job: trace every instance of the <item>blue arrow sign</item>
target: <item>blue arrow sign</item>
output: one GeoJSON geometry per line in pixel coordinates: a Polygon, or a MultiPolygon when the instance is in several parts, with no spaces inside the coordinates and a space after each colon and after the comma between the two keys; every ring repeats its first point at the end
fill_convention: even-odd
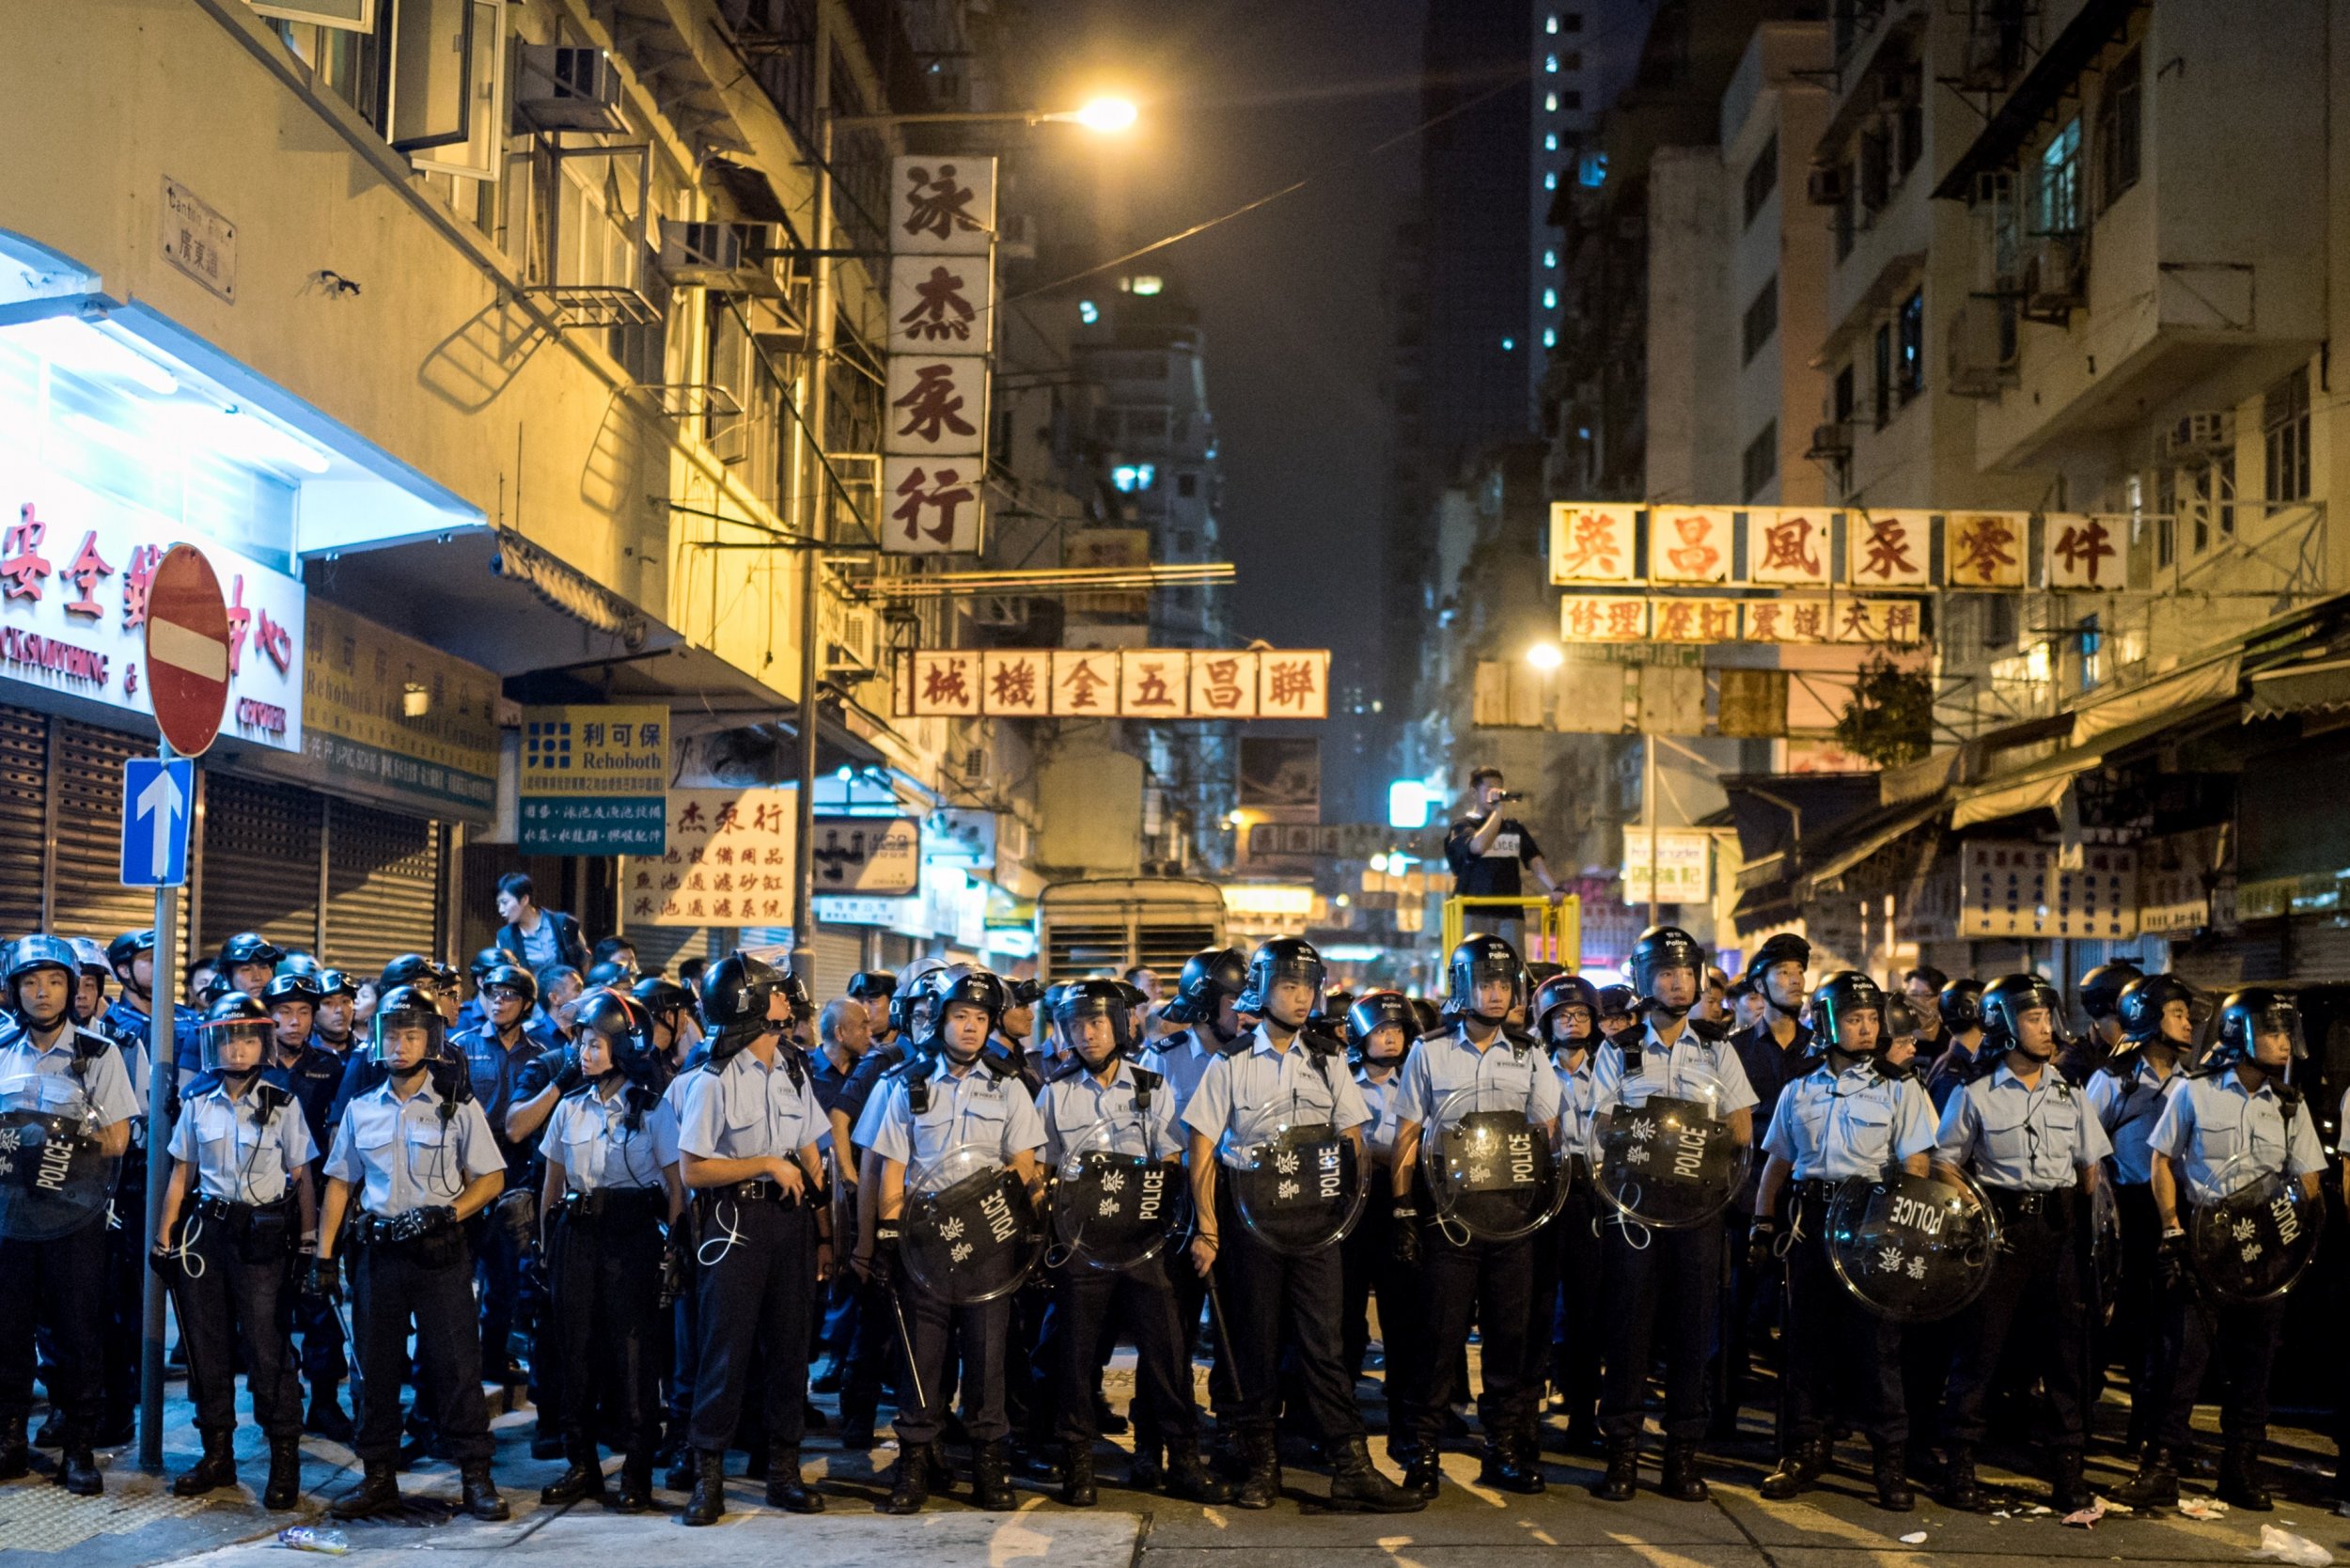
{"type": "Polygon", "coordinates": [[[126,760],[120,881],[130,886],[176,886],[185,882],[195,766],[192,760],[133,758],[126,760]]]}

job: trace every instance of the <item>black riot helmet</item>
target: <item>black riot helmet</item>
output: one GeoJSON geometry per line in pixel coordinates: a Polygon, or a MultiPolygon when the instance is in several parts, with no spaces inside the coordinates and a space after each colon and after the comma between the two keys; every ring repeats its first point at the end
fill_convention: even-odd
{"type": "Polygon", "coordinates": [[[1376,1030],[1390,1024],[1402,1030],[1402,1047],[1397,1054],[1398,1061],[1411,1047],[1416,1033],[1414,1013],[1408,998],[1392,990],[1374,990],[1358,996],[1347,1010],[1342,1031],[1350,1060],[1358,1067],[1366,1058],[1369,1043],[1376,1030]]]}
{"type": "Polygon", "coordinates": [[[1414,996],[1406,998],[1412,1016],[1409,1035],[1416,1040],[1436,1031],[1443,1026],[1440,1011],[1430,998],[1414,996]]]}
{"type": "Polygon", "coordinates": [[[502,947],[491,946],[478,950],[469,964],[469,974],[477,985],[480,984],[488,970],[502,965],[524,966],[521,956],[502,947]]]}
{"type": "Polygon", "coordinates": [[[141,953],[152,953],[156,945],[154,929],[150,927],[119,933],[107,945],[106,957],[115,976],[125,988],[143,997],[150,996],[149,989],[138,985],[134,978],[134,962],[141,953]]]}
{"type": "MultiPolygon", "coordinates": [[[[1264,1017],[1276,984],[1282,980],[1303,982],[1314,996],[1320,996],[1327,974],[1318,950],[1303,937],[1274,937],[1261,944],[1250,958],[1246,985],[1234,1004],[1239,1011],[1264,1017]]],[[[1273,1020],[1277,1026],[1287,1028],[1301,1027],[1307,1020],[1303,1018],[1293,1021],[1273,1020]]]]}
{"type": "Polygon", "coordinates": [[[79,970],[79,956],[68,939],[43,933],[23,937],[8,946],[6,971],[9,1010],[34,1027],[51,1029],[70,1015],[73,989],[79,970]],[[20,982],[36,970],[46,968],[58,969],[67,979],[66,1005],[56,1017],[37,1020],[24,1012],[20,997],[20,982]]]}
{"type": "Polygon", "coordinates": [[[1507,940],[1491,933],[1467,936],[1455,947],[1449,960],[1447,1011],[1490,1027],[1503,1022],[1509,1011],[1527,1002],[1526,971],[1519,954],[1507,940]],[[1477,1000],[1485,981],[1501,979],[1511,985],[1511,1003],[1498,1015],[1477,1011],[1477,1000]]]}
{"type": "Polygon", "coordinates": [[[2122,992],[2131,980],[2141,978],[2142,972],[2137,964],[2125,959],[2116,959],[2093,968],[2082,977],[2078,989],[2083,1010],[2092,1021],[2116,1015],[2122,992]]]}
{"type": "Polygon", "coordinates": [[[2161,1039],[2164,1016],[2168,1004],[2175,1000],[2188,1005],[2191,1013],[2198,996],[2192,988],[2171,974],[2142,975],[2127,982],[2122,989],[2114,1009],[2125,1042],[2139,1045],[2161,1039]]]}
{"type": "Polygon", "coordinates": [[[634,1081],[644,1081],[651,1076],[658,1054],[652,1039],[652,1020],[650,1011],[632,996],[612,989],[599,989],[583,996],[576,1012],[576,1025],[583,1035],[591,1032],[603,1038],[610,1051],[614,1071],[634,1081]]]}
{"type": "Polygon", "coordinates": [[[889,1011],[890,1026],[911,1045],[920,1044],[917,1036],[927,1036],[929,1013],[934,1010],[935,995],[929,981],[947,967],[945,962],[932,956],[916,960],[901,973],[897,989],[892,994],[889,1011]]]}
{"type": "Polygon", "coordinates": [[[2265,986],[2248,986],[2229,994],[2220,1004],[2217,1035],[2201,1064],[2204,1071],[2216,1071],[2253,1059],[2257,1035],[2283,1032],[2291,1039],[2291,1061],[2306,1059],[2307,1050],[2300,1011],[2289,994],[2265,986]]]}
{"type": "Polygon", "coordinates": [[[701,980],[701,1017],[713,1035],[723,1038],[739,1035],[744,1041],[777,1027],[770,1019],[771,1001],[784,980],[784,973],[763,960],[738,949],[708,967],[701,980]]]}
{"type": "Polygon", "coordinates": [[[319,971],[314,980],[321,997],[337,996],[355,1000],[358,994],[358,984],[346,971],[334,968],[325,968],[319,971]]]}
{"type": "Polygon", "coordinates": [[[216,968],[227,974],[239,966],[257,964],[273,967],[286,956],[285,950],[257,933],[247,932],[234,934],[224,942],[216,961],[216,968]]]}
{"type": "Polygon", "coordinates": [[[322,966],[313,953],[299,949],[288,949],[278,962],[275,971],[277,975],[296,974],[315,979],[322,970],[322,966]]]}
{"type": "Polygon", "coordinates": [[[258,1002],[266,1009],[273,1009],[282,1002],[301,1002],[316,1008],[322,999],[324,994],[314,976],[299,972],[276,974],[263,989],[258,1002]]]}
{"type": "Polygon", "coordinates": [[[1982,1027],[1983,1023],[1982,1000],[1985,988],[1982,982],[1969,977],[1961,977],[1950,980],[1940,988],[1936,999],[1936,1008],[1945,1029],[1954,1033],[1982,1027]]]}
{"type": "Polygon", "coordinates": [[[1105,1018],[1110,1024],[1113,1043],[1112,1055],[1125,1054],[1132,1049],[1132,1009],[1121,982],[1104,979],[1089,979],[1058,984],[1052,991],[1048,1012],[1064,1046],[1071,1054],[1079,1054],[1084,1023],[1090,1018],[1105,1018]]]}
{"type": "Polygon", "coordinates": [[[1856,1013],[1872,1012],[1878,1023],[1877,1036],[1865,1049],[1877,1049],[1890,1034],[1886,1026],[1886,995],[1872,977],[1859,971],[1844,970],[1825,978],[1813,993],[1814,1027],[1825,1045],[1850,1055],[1860,1055],[1864,1048],[1853,1040],[1852,1019],[1856,1013]]]}
{"type": "Polygon", "coordinates": [[[1237,949],[1229,948],[1198,951],[1184,963],[1173,999],[1163,1007],[1160,1014],[1169,1022],[1186,1025],[1214,1025],[1224,997],[1238,997],[1246,987],[1249,962],[1237,949]]]}
{"type": "Polygon", "coordinates": [[[682,1010],[690,1012],[696,1010],[696,999],[691,992],[678,982],[662,977],[649,976],[638,980],[631,989],[631,996],[656,1019],[682,1010]]]}
{"type": "MultiPolygon", "coordinates": [[[[2020,1021],[2023,1015],[2035,1008],[2047,1010],[2053,1029],[2061,1021],[2061,997],[2051,983],[2035,974],[2018,973],[1998,978],[1982,990],[1981,1004],[1986,1046],[2000,1052],[2016,1047],[2021,1039],[2020,1021]]],[[[2052,1033],[2051,1054],[2055,1046],[2052,1033]]]]}
{"type": "Polygon", "coordinates": [[[793,1023],[811,1021],[817,1016],[818,1011],[807,983],[794,970],[787,968],[783,972],[777,987],[789,1005],[793,1023]]]}
{"type": "Polygon", "coordinates": [[[233,992],[212,1004],[198,1027],[201,1069],[206,1073],[241,1073],[253,1072],[268,1062],[275,1036],[274,1023],[263,1002],[243,992],[233,992]],[[236,1041],[251,1041],[258,1048],[251,1061],[242,1066],[227,1066],[224,1047],[236,1041]]]}
{"type": "MultiPolygon", "coordinates": [[[[1010,999],[1004,981],[990,970],[960,963],[933,976],[931,987],[934,999],[923,1045],[953,1056],[946,1042],[946,1022],[949,1009],[960,1003],[979,1006],[986,1014],[986,1026],[979,1046],[971,1054],[975,1057],[999,1027],[1010,999]]],[[[1124,1007],[1123,996],[1116,995],[1116,982],[1109,982],[1117,1006],[1124,1007]]]]}
{"type": "Polygon", "coordinates": [[[590,965],[583,978],[583,989],[611,989],[626,992],[632,980],[631,972],[626,965],[615,960],[606,960],[590,965]]]}
{"type": "Polygon", "coordinates": [[[411,952],[397,956],[384,966],[378,980],[379,993],[386,993],[397,987],[420,985],[431,990],[437,997],[440,985],[435,964],[423,954],[411,952]]]}
{"type": "Polygon", "coordinates": [[[1771,971],[1781,964],[1792,963],[1808,971],[1811,959],[1811,947],[1805,938],[1793,933],[1782,932],[1766,938],[1748,961],[1744,977],[1751,988],[1770,1006],[1791,1016],[1801,1009],[1804,999],[1801,980],[1797,980],[1795,996],[1790,1000],[1782,1000],[1770,984],[1771,971]]]}
{"type": "Polygon", "coordinates": [[[1690,970],[1693,980],[1689,1000],[1668,1011],[1680,1012],[1694,1005],[1702,986],[1706,965],[1703,950],[1692,936],[1677,926],[1656,926],[1642,933],[1634,945],[1627,967],[1633,985],[1643,1001],[1661,1001],[1656,992],[1660,976],[1677,967],[1690,970]]]}
{"type": "Polygon", "coordinates": [[[372,1020],[371,1052],[375,1063],[388,1068],[394,1066],[388,1039],[394,1031],[415,1027],[426,1029],[425,1048],[419,1065],[429,1065],[442,1059],[446,1025],[439,1009],[440,993],[435,985],[413,982],[392,986],[383,992],[372,1020]]]}
{"type": "Polygon", "coordinates": [[[1553,1045],[1549,1027],[1554,1016],[1564,1008],[1580,1006],[1589,1011],[1590,1031],[1579,1042],[1587,1050],[1597,1043],[1597,1022],[1601,1012],[1600,994],[1596,987],[1578,974],[1561,973],[1544,980],[1536,991],[1530,1010],[1533,1031],[1545,1047],[1553,1045]]]}
{"type": "Polygon", "coordinates": [[[865,1000],[876,997],[887,998],[892,996],[897,989],[898,978],[895,973],[885,970],[867,970],[853,976],[844,994],[852,999],[865,1000]]]}
{"type": "Polygon", "coordinates": [[[478,991],[485,993],[494,988],[511,991],[519,995],[526,1012],[538,1001],[539,992],[536,977],[520,964],[498,963],[479,972],[476,977],[478,991]]]}

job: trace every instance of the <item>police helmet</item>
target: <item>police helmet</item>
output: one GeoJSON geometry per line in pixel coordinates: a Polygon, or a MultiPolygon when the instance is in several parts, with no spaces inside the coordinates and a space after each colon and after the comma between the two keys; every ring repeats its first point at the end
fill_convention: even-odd
{"type": "Polygon", "coordinates": [[[1343,1037],[1351,1060],[1359,1065],[1365,1057],[1371,1038],[1381,1027],[1394,1024],[1402,1032],[1403,1052],[1409,1050],[1416,1036],[1414,1013],[1409,999],[1394,990],[1374,990],[1358,996],[1345,1011],[1343,1037]]]}
{"type": "Polygon", "coordinates": [[[331,996],[338,996],[353,1000],[357,997],[359,986],[356,980],[346,971],[335,968],[325,968],[319,971],[314,980],[321,999],[331,996]]]}
{"type": "Polygon", "coordinates": [[[371,1051],[374,1061],[386,1067],[393,1065],[386,1040],[392,1031],[419,1027],[427,1031],[422,1063],[430,1063],[441,1058],[446,1026],[439,1009],[440,993],[434,985],[412,982],[393,985],[383,991],[371,1024],[371,1051]]]}
{"type": "Polygon", "coordinates": [[[1325,1021],[1335,1021],[1342,1025],[1355,998],[1355,993],[1343,986],[1334,985],[1325,990],[1318,1001],[1316,1017],[1325,1021]]]}
{"type": "Polygon", "coordinates": [[[2197,996],[2193,989],[2171,974],[2160,973],[2134,978],[2122,988],[2114,1008],[2124,1041],[2140,1044],[2161,1038],[2165,1011],[2169,1003],[2176,1001],[2187,1004],[2191,1011],[2197,996]]]}
{"type": "Polygon", "coordinates": [[[257,933],[246,932],[233,934],[222,944],[215,965],[225,973],[242,965],[259,964],[274,967],[286,954],[285,950],[257,933]]]}
{"type": "Polygon", "coordinates": [[[738,949],[710,966],[701,980],[701,1014],[708,1027],[718,1034],[740,1030],[757,1034],[770,1028],[770,1002],[784,978],[784,972],[763,960],[738,949]]]}
{"type": "Polygon", "coordinates": [[[657,975],[640,978],[631,988],[632,996],[655,1019],[682,1010],[691,1013],[696,1010],[696,1002],[692,993],[675,981],[657,975]]]}
{"type": "Polygon", "coordinates": [[[315,1009],[324,995],[314,977],[300,973],[282,973],[271,978],[260,994],[259,1003],[265,1009],[273,1009],[282,1002],[304,1002],[315,1009]]]}
{"type": "MultiPolygon", "coordinates": [[[[1097,1017],[1106,1018],[1111,1025],[1115,1053],[1124,1053],[1132,1047],[1132,1007],[1125,994],[1127,988],[1120,981],[1102,979],[1087,979],[1054,986],[1050,1008],[1051,1018],[1067,1049],[1076,1052],[1085,1020],[1097,1017]]],[[[974,996],[961,999],[979,1000],[974,996]]]]}
{"type": "Polygon", "coordinates": [[[2253,1059],[2256,1036],[2281,1031],[2291,1039],[2293,1061],[2306,1058],[2307,1050],[2300,1011],[2290,995],[2267,986],[2248,986],[2229,994],[2220,1005],[2217,1036],[2201,1065],[2207,1072],[2253,1059]]]}
{"type": "Polygon", "coordinates": [[[1622,1016],[1637,1018],[1640,1011],[1641,996],[1633,985],[1619,982],[1601,987],[1597,991],[1598,1004],[1597,1016],[1602,1019],[1622,1016]]]}
{"type": "Polygon", "coordinates": [[[212,1073],[252,1071],[267,1063],[275,1035],[274,1025],[263,1002],[243,992],[232,992],[212,1004],[197,1027],[202,1071],[212,1073]],[[252,1062],[243,1067],[229,1067],[225,1061],[224,1044],[240,1040],[252,1040],[259,1049],[252,1062]]]}
{"type": "Polygon", "coordinates": [[[1982,1000],[1985,988],[1982,982],[1970,977],[1961,977],[1950,980],[1940,988],[1936,997],[1936,1008],[1944,1028],[1953,1033],[1982,1027],[1983,1024],[1982,1000]]]}
{"type": "Polygon", "coordinates": [[[582,980],[585,989],[615,989],[625,991],[631,982],[630,970],[618,961],[607,960],[590,965],[582,980]]]}
{"type": "Polygon", "coordinates": [[[397,956],[384,966],[378,980],[379,993],[385,993],[397,987],[422,985],[438,993],[439,982],[433,963],[422,954],[412,952],[397,956]]]}
{"type": "MultiPolygon", "coordinates": [[[[1811,947],[1806,939],[1794,933],[1782,932],[1766,938],[1748,961],[1743,977],[1750,988],[1775,1008],[1780,1005],[1768,984],[1771,971],[1781,964],[1792,963],[1808,971],[1811,959],[1811,947]]],[[[1798,980],[1794,1004],[1780,1010],[1791,1012],[1800,1008],[1803,998],[1803,982],[1798,980]]]]}
{"type": "Polygon", "coordinates": [[[576,1025],[583,1033],[591,1032],[603,1038],[610,1050],[614,1069],[631,1079],[641,1080],[650,1074],[658,1054],[652,1041],[652,1018],[647,1008],[632,996],[617,990],[598,989],[582,998],[576,1015],[576,1025]]]}
{"type": "MultiPolygon", "coordinates": [[[[946,1020],[950,1008],[958,1004],[977,1005],[986,1013],[986,1032],[991,1035],[999,1027],[1010,996],[1003,980],[990,970],[959,963],[930,977],[933,1002],[923,1044],[944,1048],[946,1020]]],[[[1126,1007],[1122,995],[1117,996],[1119,1007],[1126,1007]]],[[[1109,981],[1114,995],[1119,982],[1109,981]]]]}
{"type": "Polygon", "coordinates": [[[2122,992],[2130,981],[2141,978],[2142,972],[2137,964],[2125,959],[2116,959],[2091,969],[2081,980],[2078,990],[2084,1011],[2092,1021],[2115,1015],[2122,992]]]}
{"type": "Polygon", "coordinates": [[[1423,1037],[1439,1029],[1443,1026],[1440,1011],[1430,998],[1414,996],[1406,998],[1413,1017],[1409,1033],[1415,1039],[1423,1037]]]}
{"type": "Polygon", "coordinates": [[[1825,1045],[1856,1055],[1861,1048],[1850,1041],[1852,1018],[1860,1011],[1874,1013],[1879,1027],[1872,1049],[1889,1037],[1886,1015],[1886,995],[1873,979],[1861,971],[1843,970],[1825,978],[1816,989],[1812,997],[1816,1033],[1825,1045]]]}
{"type": "MultiPolygon", "coordinates": [[[[1595,1032],[1601,1010],[1599,990],[1578,974],[1563,973],[1544,980],[1535,994],[1531,1009],[1534,1032],[1546,1046],[1551,1043],[1549,1027],[1552,1017],[1563,1008],[1581,1005],[1590,1013],[1591,1027],[1595,1032]]],[[[1586,1037],[1589,1044],[1592,1037],[1586,1037]]]]}
{"type": "Polygon", "coordinates": [[[315,955],[306,950],[288,949],[274,966],[277,975],[298,974],[315,978],[321,970],[321,966],[315,955]]]}
{"type": "Polygon", "coordinates": [[[1642,933],[1636,942],[1627,965],[1631,981],[1641,999],[1657,1000],[1656,986],[1662,974],[1675,968],[1687,968],[1694,978],[1690,1004],[1694,1004],[1707,966],[1701,947],[1686,932],[1676,926],[1656,926],[1642,933]]]}
{"type": "Polygon", "coordinates": [[[1171,1022],[1188,1025],[1213,1022],[1218,1015],[1221,999],[1239,996],[1247,986],[1248,960],[1235,948],[1201,950],[1186,960],[1177,984],[1175,997],[1162,1009],[1162,1016],[1171,1022]]]}
{"type": "Polygon", "coordinates": [[[524,961],[520,955],[500,946],[494,945],[478,949],[468,965],[469,973],[478,986],[489,969],[501,965],[523,966],[524,961]]]}
{"type": "Polygon", "coordinates": [[[928,1009],[935,998],[929,981],[948,967],[943,960],[933,957],[924,957],[914,962],[901,974],[898,986],[891,996],[889,1017],[891,1027],[911,1043],[917,1034],[916,1013],[918,1009],[928,1009]]]}
{"type": "Polygon", "coordinates": [[[70,982],[80,972],[80,957],[70,941],[43,933],[21,937],[9,946],[5,975],[12,992],[17,981],[37,969],[48,967],[62,970],[70,982]]]}
{"type": "Polygon", "coordinates": [[[863,1000],[874,997],[891,998],[897,989],[898,978],[895,973],[885,970],[870,970],[861,972],[852,977],[844,994],[851,998],[863,1000]]]}
{"type": "Polygon", "coordinates": [[[68,939],[76,956],[78,973],[103,980],[111,977],[111,965],[104,949],[91,938],[78,936],[68,939]]]}
{"type": "Polygon", "coordinates": [[[118,933],[106,947],[107,963],[117,978],[127,985],[133,984],[133,965],[140,953],[152,953],[157,944],[152,927],[118,933]]]}
{"type": "Polygon", "coordinates": [[[519,964],[503,964],[493,965],[479,973],[477,982],[478,990],[485,993],[494,988],[509,990],[518,994],[526,1011],[537,1003],[539,993],[538,983],[531,972],[519,964]]]}
{"type": "Polygon", "coordinates": [[[1283,936],[1272,938],[1261,944],[1250,958],[1245,988],[1234,1001],[1238,1011],[1263,1016],[1276,982],[1286,980],[1302,980],[1316,996],[1322,992],[1327,973],[1318,950],[1303,937],[1283,936]]]}
{"type": "Polygon", "coordinates": [[[1982,991],[1981,1009],[1987,1041],[1995,1040],[2003,1045],[2012,1045],[2022,1038],[2019,1025],[2023,1014],[2036,1008],[2048,1010],[2052,1028],[2061,1021],[2061,997],[2051,983],[2036,974],[2018,973],[1998,978],[1982,991]]]}
{"type": "Polygon", "coordinates": [[[1527,1001],[1524,965],[1517,951],[1506,939],[1489,933],[1465,936],[1454,949],[1448,963],[1447,1011],[1474,1018],[1482,1025],[1500,1024],[1510,1010],[1527,1001]],[[1510,1005],[1498,1015],[1477,1011],[1477,1000],[1483,984],[1490,980],[1505,980],[1512,986],[1510,1005]]]}

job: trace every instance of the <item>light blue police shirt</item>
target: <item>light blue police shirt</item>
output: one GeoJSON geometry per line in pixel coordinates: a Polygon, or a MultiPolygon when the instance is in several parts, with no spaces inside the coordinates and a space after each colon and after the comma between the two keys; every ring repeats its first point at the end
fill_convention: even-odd
{"type": "Polygon", "coordinates": [[[290,1096],[281,1097],[266,1126],[261,1122],[258,1078],[232,1099],[225,1083],[183,1101],[167,1150],[174,1159],[193,1167],[201,1197],[255,1206],[277,1203],[286,1196],[291,1177],[319,1154],[299,1105],[290,1096]]]}
{"type": "Polygon", "coordinates": [[[1825,1064],[1788,1087],[1780,1096],[1762,1143],[1766,1152],[1789,1162],[1794,1180],[1841,1180],[1848,1177],[1877,1178],[1891,1165],[1935,1149],[1936,1128],[1929,1096],[1910,1080],[1880,1076],[1872,1062],[1864,1061],[1839,1074],[1825,1064]]]}
{"type": "Polygon", "coordinates": [[[1991,1074],[1966,1084],[1946,1105],[1937,1134],[1935,1158],[1942,1164],[1968,1168],[1986,1186],[2011,1190],[2053,1191],[2078,1185],[2080,1169],[2109,1155],[2112,1147],[2085,1096],[2063,1079],[2051,1063],[2041,1070],[2037,1088],[2027,1088],[2004,1061],[1991,1074]]]}
{"type": "Polygon", "coordinates": [[[1328,1125],[1341,1133],[1364,1125],[1371,1119],[1360,1090],[1340,1057],[1321,1057],[1294,1037],[1286,1048],[1276,1050],[1261,1022],[1249,1034],[1246,1047],[1232,1055],[1218,1055],[1209,1065],[1183,1115],[1185,1126],[1216,1142],[1219,1161],[1236,1169],[1245,1168],[1253,1150],[1286,1128],[1328,1125]]]}

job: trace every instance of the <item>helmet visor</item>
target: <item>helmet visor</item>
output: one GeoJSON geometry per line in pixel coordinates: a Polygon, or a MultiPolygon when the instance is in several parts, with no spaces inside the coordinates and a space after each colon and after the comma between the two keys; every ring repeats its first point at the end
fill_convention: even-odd
{"type": "Polygon", "coordinates": [[[265,1061],[275,1033],[273,1023],[263,1020],[238,1020],[203,1026],[198,1029],[202,1070],[209,1073],[243,1073],[257,1069],[265,1061]]]}
{"type": "Polygon", "coordinates": [[[372,1021],[372,1047],[375,1062],[394,1071],[405,1071],[441,1056],[446,1024],[437,1011],[414,1006],[388,1011],[379,1011],[372,1021]]]}

